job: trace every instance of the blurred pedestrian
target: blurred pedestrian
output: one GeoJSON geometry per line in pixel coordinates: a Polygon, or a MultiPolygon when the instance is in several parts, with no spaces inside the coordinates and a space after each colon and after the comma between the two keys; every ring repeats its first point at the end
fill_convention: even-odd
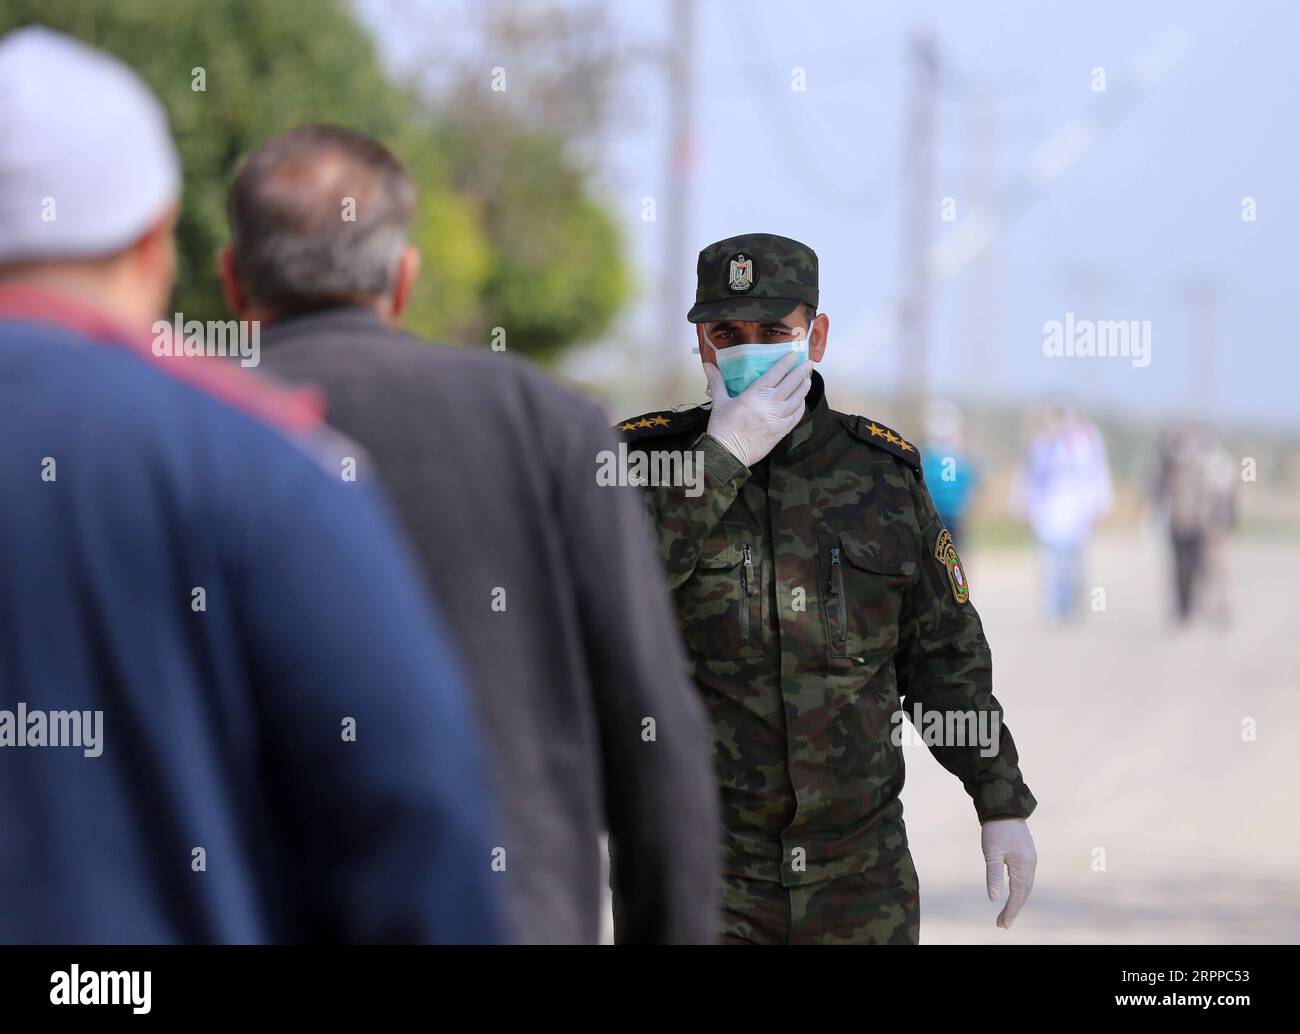
{"type": "Polygon", "coordinates": [[[464,656],[488,735],[506,826],[496,878],[508,893],[513,938],[528,943],[595,942],[599,937],[601,892],[598,835],[605,828],[624,862],[617,877],[631,913],[618,938],[632,943],[707,940],[717,891],[717,813],[703,710],[686,678],[684,657],[646,536],[635,490],[598,484],[599,458],[616,447],[601,408],[509,356],[430,345],[396,328],[415,283],[420,253],[406,242],[416,191],[407,170],[377,141],[341,128],[308,125],[267,140],[246,157],[229,196],[232,242],[220,261],[227,298],[234,311],[267,325],[262,337],[263,364],[277,375],[323,389],[333,424],[366,446],[396,503],[464,656]],[[355,202],[355,221],[339,217],[344,197],[355,202]]]}
{"type": "Polygon", "coordinates": [[[1224,449],[1203,426],[1185,423],[1169,431],[1161,442],[1155,497],[1167,527],[1172,558],[1175,617],[1185,623],[1209,602],[1219,617],[1226,616],[1226,589],[1222,559],[1223,542],[1234,518],[1232,464],[1224,449]],[[1214,586],[1212,599],[1203,598],[1202,591],[1214,586]]]}
{"type": "Polygon", "coordinates": [[[130,70],[110,56],[43,28],[24,28],[0,39],[0,492],[0,887],[0,942],[113,943],[340,941],[496,941],[501,924],[489,853],[496,840],[476,737],[457,667],[388,517],[371,493],[339,479],[340,442],[323,433],[317,408],[214,358],[158,358],[150,328],[172,292],[179,166],[162,107],[130,70]]]}
{"type": "Polygon", "coordinates": [[[1066,621],[1075,615],[1082,601],[1087,546],[1096,523],[1108,513],[1112,502],[1112,489],[1104,441],[1098,428],[1080,414],[1073,404],[1063,401],[1049,406],[1039,419],[1028,446],[1023,473],[1029,524],[1040,545],[1046,613],[1056,621],[1066,621]]]}
{"type": "Polygon", "coordinates": [[[979,473],[966,450],[962,413],[956,405],[945,401],[936,401],[929,406],[926,415],[926,438],[923,466],[924,477],[936,509],[955,543],[964,543],[967,515],[974,492],[978,485],[979,473]]]}

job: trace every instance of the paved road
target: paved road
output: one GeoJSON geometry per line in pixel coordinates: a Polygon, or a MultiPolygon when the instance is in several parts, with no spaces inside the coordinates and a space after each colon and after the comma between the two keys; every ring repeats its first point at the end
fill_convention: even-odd
{"type": "Polygon", "coordinates": [[[1165,558],[1158,542],[1138,535],[1102,538],[1093,551],[1088,584],[1106,589],[1105,608],[1064,629],[1051,628],[1038,616],[1035,559],[1027,553],[971,553],[972,592],[993,647],[996,685],[1039,807],[1030,823],[1041,861],[1031,902],[1011,932],[993,926],[997,908],[985,899],[977,827],[960,786],[919,747],[911,748],[904,800],[909,834],[922,883],[922,936],[925,943],[1023,943],[1300,942],[1300,549],[1237,543],[1230,554],[1235,618],[1227,626],[1206,622],[1179,632],[1167,621],[1165,558]],[[1254,718],[1258,740],[1243,742],[1242,721],[1254,718]]]}

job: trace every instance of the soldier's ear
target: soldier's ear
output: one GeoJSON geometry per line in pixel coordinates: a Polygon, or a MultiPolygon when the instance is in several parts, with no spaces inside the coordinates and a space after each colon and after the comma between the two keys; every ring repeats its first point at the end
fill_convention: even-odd
{"type": "Polygon", "coordinates": [[[702,364],[709,364],[716,365],[716,349],[708,339],[706,331],[707,324],[697,322],[694,326],[697,337],[697,348],[702,364]]]}
{"type": "Polygon", "coordinates": [[[809,329],[809,358],[815,363],[821,361],[825,354],[827,346],[829,330],[829,317],[823,313],[815,318],[809,329]]]}

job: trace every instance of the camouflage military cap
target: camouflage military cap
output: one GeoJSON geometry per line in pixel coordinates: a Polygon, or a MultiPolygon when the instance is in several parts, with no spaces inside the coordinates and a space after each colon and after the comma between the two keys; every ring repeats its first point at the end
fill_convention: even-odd
{"type": "Polygon", "coordinates": [[[687,317],[693,323],[724,320],[763,321],[780,319],[788,315],[801,303],[818,305],[818,262],[816,254],[810,247],[789,238],[770,234],[744,234],[711,244],[700,252],[697,265],[697,298],[687,317]]]}

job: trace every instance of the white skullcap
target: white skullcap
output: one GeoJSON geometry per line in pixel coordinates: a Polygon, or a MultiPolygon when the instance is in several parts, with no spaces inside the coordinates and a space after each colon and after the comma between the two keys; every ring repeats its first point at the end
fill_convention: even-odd
{"type": "Polygon", "coordinates": [[[136,74],[116,58],[49,29],[32,25],[0,37],[0,264],[32,260],[88,258],[111,254],[128,246],[157,221],[180,194],[180,166],[163,107],[136,74]]]}

